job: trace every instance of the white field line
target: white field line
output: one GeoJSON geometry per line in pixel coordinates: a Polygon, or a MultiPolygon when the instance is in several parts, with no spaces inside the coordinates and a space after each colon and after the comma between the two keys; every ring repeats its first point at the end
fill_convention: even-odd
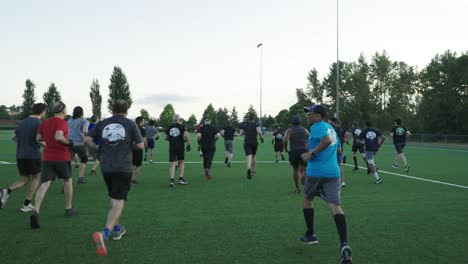
{"type": "MultiPolygon", "coordinates": [[[[468,150],[458,149],[451,149],[443,148],[425,147],[407,146],[405,148],[415,149],[432,150],[444,151],[457,152],[468,153],[468,150]]],[[[386,147],[390,147],[394,148],[394,146],[392,145],[382,145],[386,147]]]]}
{"type": "MultiPolygon", "coordinates": [[[[395,173],[387,171],[379,170],[379,173],[383,173],[392,175],[400,177],[412,179],[416,180],[429,182],[438,184],[450,186],[459,188],[468,189],[468,186],[461,185],[433,180],[423,178],[407,175],[395,173]]],[[[203,164],[203,162],[201,161],[186,161],[183,163],[190,164],[203,164]]],[[[15,165],[16,163],[1,161],[0,160],[0,165],[15,165]]],[[[276,162],[274,161],[257,161],[257,163],[266,164],[272,164],[276,162]]],[[[156,162],[153,162],[153,164],[169,164],[169,162],[165,162],[160,161],[156,162]]],[[[245,163],[245,161],[233,161],[230,163],[237,163],[235,164],[245,163]]],[[[215,161],[212,163],[217,164],[224,164],[224,162],[222,161],[215,161]]],[[[278,163],[289,164],[289,162],[285,161],[281,161],[278,163]]],[[[353,165],[347,164],[342,164],[349,167],[354,167],[353,165]]],[[[366,169],[368,168],[362,167],[358,167],[361,169],[366,169]]],[[[150,162],[144,162],[142,163],[150,164],[150,162]]],[[[90,162],[88,163],[92,163],[94,162],[90,162]]]]}
{"type": "MultiPolygon", "coordinates": [[[[383,173],[392,175],[400,177],[413,179],[423,181],[439,184],[444,185],[446,185],[459,188],[468,189],[468,186],[461,185],[455,184],[439,181],[422,178],[408,175],[401,174],[385,171],[379,169],[378,173],[383,173]]],[[[354,165],[348,164],[342,164],[349,167],[354,167],[354,165]]],[[[367,170],[368,169],[364,167],[360,167],[358,168],[363,169],[367,170]]]]}

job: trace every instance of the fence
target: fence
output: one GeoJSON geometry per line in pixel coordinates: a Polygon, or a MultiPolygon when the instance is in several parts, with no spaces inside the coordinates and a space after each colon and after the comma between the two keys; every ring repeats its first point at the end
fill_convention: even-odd
{"type": "Polygon", "coordinates": [[[406,140],[410,143],[423,144],[435,144],[452,145],[456,146],[459,145],[464,147],[468,147],[468,135],[458,135],[438,134],[413,134],[406,140]]]}

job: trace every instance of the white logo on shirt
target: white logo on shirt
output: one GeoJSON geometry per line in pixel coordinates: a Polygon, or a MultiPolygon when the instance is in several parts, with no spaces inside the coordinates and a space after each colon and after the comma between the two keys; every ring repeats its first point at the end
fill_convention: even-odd
{"type": "Polygon", "coordinates": [[[331,128],[327,130],[328,135],[331,141],[331,145],[335,145],[337,142],[337,138],[335,130],[332,128],[331,128]]]}
{"type": "Polygon", "coordinates": [[[102,137],[107,140],[111,143],[115,143],[118,141],[124,140],[126,135],[125,129],[124,128],[121,124],[113,123],[108,125],[103,129],[103,133],[102,137]]]}
{"type": "Polygon", "coordinates": [[[276,137],[276,139],[280,140],[283,139],[283,135],[281,134],[277,134],[276,137]]]}
{"type": "Polygon", "coordinates": [[[361,133],[362,132],[361,129],[355,129],[354,134],[357,136],[359,136],[361,133]]]}
{"type": "Polygon", "coordinates": [[[368,133],[367,131],[366,138],[370,140],[374,140],[377,136],[375,132],[371,131],[369,131],[368,133]]]}
{"type": "Polygon", "coordinates": [[[174,127],[170,129],[169,134],[172,137],[178,137],[180,134],[180,130],[176,127],[174,127]]]}

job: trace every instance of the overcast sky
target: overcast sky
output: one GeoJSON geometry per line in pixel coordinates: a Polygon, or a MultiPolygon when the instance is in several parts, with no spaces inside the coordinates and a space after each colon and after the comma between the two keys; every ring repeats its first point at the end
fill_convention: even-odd
{"type": "MultiPolygon", "coordinates": [[[[52,81],[57,85],[65,103],[71,107],[82,105],[86,116],[91,115],[89,87],[94,77],[99,80],[104,103],[107,99],[109,80],[114,65],[120,66],[128,78],[134,103],[130,111],[130,116],[136,116],[141,108],[146,108],[152,116],[158,116],[165,104],[172,103],[179,114],[186,118],[193,113],[199,118],[209,102],[216,108],[236,106],[240,113],[244,113],[251,104],[259,111],[259,50],[256,45],[263,42],[263,113],[274,115],[295,102],[295,89],[305,87],[308,70],[316,67],[321,77],[328,73],[330,64],[336,60],[336,0],[264,0],[204,0],[92,1],[25,1],[17,0],[0,2],[0,105],[21,104],[25,80],[29,77],[36,85],[36,99],[42,102],[42,95],[52,81]]],[[[368,59],[377,51],[387,50],[391,58],[423,68],[435,54],[450,49],[459,53],[468,50],[467,18],[468,0],[340,0],[340,59],[346,61],[356,60],[362,51],[368,59]]],[[[107,105],[103,103],[103,112],[108,116],[107,105]]]]}

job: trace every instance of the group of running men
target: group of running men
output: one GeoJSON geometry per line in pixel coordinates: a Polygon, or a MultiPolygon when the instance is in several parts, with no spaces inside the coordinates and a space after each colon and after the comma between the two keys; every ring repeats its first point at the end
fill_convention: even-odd
{"type": "MultiPolygon", "coordinates": [[[[140,172],[143,159],[148,159],[145,150],[151,149],[150,162],[154,159],[154,141],[160,137],[153,121],[144,129],[144,118],[138,117],[134,122],[126,118],[128,104],[122,100],[117,100],[113,107],[113,116],[95,124],[88,132],[89,125],[83,117],[83,108],[74,107],[72,119],[65,121],[66,107],[63,102],[58,102],[53,105],[54,117],[41,121],[45,114],[46,105],[40,103],[33,106],[33,115],[21,122],[12,137],[17,143],[17,167],[22,178],[6,189],[0,189],[0,208],[4,207],[11,192],[25,185],[31,180],[31,185],[22,208],[23,212],[31,212],[30,220],[31,228],[40,228],[39,217],[41,204],[50,185],[56,178],[62,179],[64,183],[65,205],[65,216],[76,216],[77,210],[72,206],[73,190],[71,175],[71,161],[75,154],[80,158],[78,184],[85,184],[84,173],[86,169],[87,157],[86,148],[97,153],[95,165],[99,163],[107,187],[111,205],[104,230],[93,233],[93,239],[96,243],[98,255],[107,256],[108,239],[120,240],[127,230],[118,222],[131,185],[137,183],[137,177],[140,172]],[[31,202],[38,186],[34,207],[31,202]],[[41,159],[40,146],[45,148],[41,159]]],[[[308,232],[300,240],[308,244],[318,243],[313,227],[314,210],[312,202],[315,196],[321,196],[330,206],[340,236],[342,263],[351,263],[351,249],[347,242],[346,221],[340,206],[340,188],[344,186],[343,173],[341,165],[343,144],[353,137],[353,160],[357,170],[357,150],[361,153],[368,168],[368,173],[373,173],[376,185],[382,182],[375,166],[374,157],[385,138],[378,129],[372,128],[370,122],[366,122],[366,127],[363,131],[355,121],[348,134],[343,131],[338,120],[331,118],[328,123],[323,121],[326,116],[325,108],[319,104],[304,108],[311,126],[310,131],[300,126],[301,121],[298,116],[294,116],[291,121],[292,126],[283,134],[278,127],[273,136],[272,141],[277,162],[279,154],[284,161],[283,150],[289,153],[289,161],[292,166],[296,193],[300,192],[299,177],[304,185],[304,216],[308,232]]],[[[263,144],[264,136],[253,116],[249,116],[248,120],[242,125],[239,133],[229,124],[221,129],[215,128],[207,117],[203,119],[204,124],[196,130],[197,139],[203,158],[204,175],[208,181],[212,178],[211,168],[216,148],[216,141],[224,136],[226,158],[225,162],[230,168],[233,156],[233,140],[236,135],[244,135],[244,150],[246,155],[247,179],[255,177],[258,137],[263,144]]],[[[180,172],[178,184],[187,185],[184,175],[184,154],[192,149],[189,134],[183,125],[180,116],[174,115],[173,119],[174,123],[165,130],[165,138],[169,143],[169,161],[170,189],[175,187],[174,177],[177,166],[180,172]]],[[[403,152],[409,131],[401,125],[401,120],[397,119],[390,135],[394,138],[396,153],[395,162],[392,166],[396,168],[398,159],[402,161],[406,171],[410,170],[403,152]]]]}

